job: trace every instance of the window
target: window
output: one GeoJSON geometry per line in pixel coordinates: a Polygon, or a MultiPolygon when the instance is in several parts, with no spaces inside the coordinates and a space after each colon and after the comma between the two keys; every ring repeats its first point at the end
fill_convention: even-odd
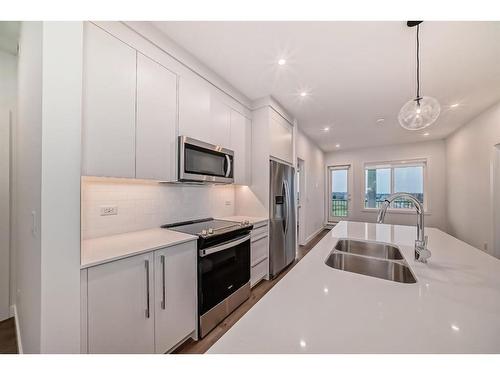
{"type": "MultiPolygon", "coordinates": [[[[396,162],[381,164],[369,164],[365,166],[365,188],[364,207],[368,209],[372,208],[376,209],[380,207],[384,201],[390,194],[398,192],[405,192],[411,194],[424,205],[424,180],[426,164],[425,161],[413,162],[402,162],[396,162]]],[[[413,203],[406,199],[397,199],[391,203],[391,209],[413,209],[413,203]]]]}

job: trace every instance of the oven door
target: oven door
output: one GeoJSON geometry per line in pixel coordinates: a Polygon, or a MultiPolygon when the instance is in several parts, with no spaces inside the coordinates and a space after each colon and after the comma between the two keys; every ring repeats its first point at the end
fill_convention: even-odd
{"type": "Polygon", "coordinates": [[[200,282],[200,315],[202,315],[249,282],[250,278],[250,235],[247,234],[236,239],[204,249],[200,250],[199,264],[200,282]]]}
{"type": "Polygon", "coordinates": [[[214,183],[233,183],[233,163],[234,155],[233,151],[184,136],[179,136],[179,181],[209,182],[214,183]]]}

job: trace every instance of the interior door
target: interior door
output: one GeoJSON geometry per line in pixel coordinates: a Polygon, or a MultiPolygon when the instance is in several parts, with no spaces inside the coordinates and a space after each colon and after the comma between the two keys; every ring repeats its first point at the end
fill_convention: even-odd
{"type": "Polygon", "coordinates": [[[332,166],[328,168],[329,191],[328,202],[329,212],[328,216],[330,222],[338,222],[344,220],[348,220],[350,211],[351,196],[350,189],[350,165],[344,165],[342,166],[332,166]]]}
{"type": "Polygon", "coordinates": [[[285,169],[285,165],[274,161],[270,161],[270,237],[269,241],[270,251],[270,276],[273,277],[286,265],[285,242],[285,224],[286,204],[285,200],[286,196],[284,180],[285,169]]]}

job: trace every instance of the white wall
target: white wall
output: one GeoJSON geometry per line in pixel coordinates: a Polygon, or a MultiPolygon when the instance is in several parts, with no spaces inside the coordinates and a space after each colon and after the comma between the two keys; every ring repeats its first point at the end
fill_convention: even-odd
{"type": "Polygon", "coordinates": [[[15,305],[18,316],[22,348],[25,353],[80,353],[80,222],[80,157],[82,70],[82,22],[22,22],[21,29],[18,68],[18,110],[14,156],[15,182],[13,189],[16,193],[14,201],[14,240],[13,247],[16,257],[16,286],[15,305]]]}
{"type": "Polygon", "coordinates": [[[40,353],[41,277],[41,246],[39,226],[32,227],[33,222],[39,223],[41,204],[41,157],[42,115],[42,22],[23,22],[21,26],[19,58],[18,63],[18,103],[17,130],[15,147],[15,165],[16,183],[13,188],[16,192],[16,199],[14,203],[16,220],[13,224],[15,228],[14,248],[16,255],[16,296],[15,301],[19,320],[21,339],[24,352],[29,353],[40,353]]]}
{"type": "Polygon", "coordinates": [[[41,206],[41,297],[41,353],[80,353],[80,195],[81,147],[83,22],[43,22],[43,35],[42,145],[41,206]]]}
{"type": "Polygon", "coordinates": [[[0,321],[10,317],[10,265],[11,261],[10,250],[10,178],[11,149],[10,145],[11,133],[11,122],[16,109],[17,85],[17,57],[9,53],[0,51],[0,157],[0,321]]]}
{"type": "MultiPolygon", "coordinates": [[[[376,222],[377,212],[368,212],[364,210],[364,164],[368,162],[380,162],[396,160],[427,159],[427,196],[428,212],[425,217],[425,225],[429,227],[436,227],[443,230],[447,230],[446,207],[446,150],[444,140],[422,142],[400,145],[331,152],[325,155],[325,166],[342,165],[350,164],[354,189],[350,189],[352,194],[350,220],[368,222],[376,222]]],[[[416,221],[415,213],[388,213],[385,222],[393,224],[414,225],[416,221]]]]}
{"type": "Polygon", "coordinates": [[[234,189],[233,185],[207,186],[196,186],[169,184],[161,184],[153,182],[132,180],[95,178],[85,178],[82,182],[82,237],[86,239],[157,227],[163,224],[201,218],[230,216],[234,215],[234,189]],[[113,205],[118,206],[118,215],[112,216],[100,216],[100,206],[113,205]]]}
{"type": "Polygon", "coordinates": [[[492,173],[495,145],[500,143],[500,102],[474,119],[447,138],[446,143],[448,194],[448,222],[450,234],[480,249],[489,248],[488,252],[493,253],[493,231],[500,231],[500,228],[493,228],[493,222],[492,173]]]}
{"type": "Polygon", "coordinates": [[[301,225],[304,226],[304,238],[306,243],[316,232],[322,228],[325,221],[324,212],[325,199],[324,201],[325,191],[324,152],[304,134],[299,129],[296,133],[296,142],[295,147],[296,153],[296,157],[304,160],[305,184],[305,191],[300,192],[302,196],[301,203],[301,210],[304,210],[304,219],[301,225]]]}

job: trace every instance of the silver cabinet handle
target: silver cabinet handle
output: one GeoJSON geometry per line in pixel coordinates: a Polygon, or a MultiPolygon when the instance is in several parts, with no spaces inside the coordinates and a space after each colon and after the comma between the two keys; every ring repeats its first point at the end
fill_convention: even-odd
{"type": "Polygon", "coordinates": [[[148,320],[150,317],[150,281],[149,283],[150,275],[150,264],[149,260],[145,260],[146,276],[146,304],[145,315],[148,320]]]}
{"type": "Polygon", "coordinates": [[[160,259],[162,267],[162,296],[161,307],[164,311],[166,308],[166,284],[165,265],[165,256],[163,255],[161,255],[160,259]]]}

